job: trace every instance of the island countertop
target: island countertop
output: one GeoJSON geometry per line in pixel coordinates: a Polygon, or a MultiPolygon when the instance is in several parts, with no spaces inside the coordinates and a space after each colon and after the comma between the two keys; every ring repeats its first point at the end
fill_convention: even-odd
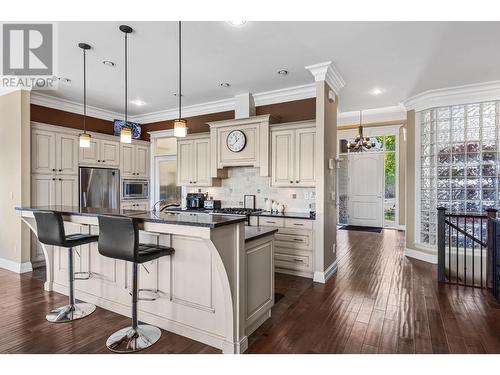
{"type": "Polygon", "coordinates": [[[245,242],[251,241],[262,237],[276,233],[278,230],[277,228],[261,226],[245,226],[245,242]]]}
{"type": "Polygon", "coordinates": [[[226,225],[238,223],[247,221],[245,217],[212,214],[191,212],[158,212],[120,209],[102,208],[81,208],[77,206],[61,206],[55,205],[52,206],[15,207],[17,211],[57,211],[64,215],[94,216],[105,215],[131,217],[143,222],[150,222],[179,225],[202,227],[215,228],[226,225]]]}

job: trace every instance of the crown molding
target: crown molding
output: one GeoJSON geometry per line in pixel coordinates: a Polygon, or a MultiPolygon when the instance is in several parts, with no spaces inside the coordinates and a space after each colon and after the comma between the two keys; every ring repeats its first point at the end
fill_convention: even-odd
{"type": "Polygon", "coordinates": [[[345,86],[345,82],[337,68],[331,60],[326,62],[310,65],[305,67],[305,69],[309,70],[314,77],[316,82],[321,81],[326,81],[335,93],[338,95],[341,89],[345,86]]]}
{"type": "Polygon", "coordinates": [[[308,84],[286,88],[253,94],[254,101],[256,106],[260,106],[286,102],[305,99],[312,98],[316,96],[316,91],[315,84],[308,84]]]}
{"type": "Polygon", "coordinates": [[[488,82],[478,83],[439,89],[429,90],[411,97],[407,99],[402,103],[407,110],[414,110],[418,112],[426,109],[443,106],[464,104],[468,103],[481,102],[500,99],[500,81],[490,81],[488,82]]]}
{"type": "MultiPolygon", "coordinates": [[[[406,109],[402,104],[397,106],[393,106],[377,108],[373,109],[363,110],[363,124],[400,121],[405,122],[407,119],[407,113],[406,109]]],[[[360,111],[350,111],[348,112],[339,112],[337,118],[337,126],[351,125],[360,123],[360,111]]]]}
{"type": "MultiPolygon", "coordinates": [[[[33,91],[31,91],[30,103],[33,104],[69,112],[76,113],[82,115],[83,113],[83,104],[61,98],[57,98],[52,96],[33,91]]],[[[87,116],[112,121],[115,119],[123,118],[123,114],[91,106],[87,106],[87,116]]],[[[129,121],[134,121],[131,116],[129,121]]]]}

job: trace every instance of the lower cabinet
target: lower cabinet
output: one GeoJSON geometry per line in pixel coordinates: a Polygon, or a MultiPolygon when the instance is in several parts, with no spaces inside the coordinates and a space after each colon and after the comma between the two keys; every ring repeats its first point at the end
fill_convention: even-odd
{"type": "Polygon", "coordinates": [[[313,251],[314,247],[313,224],[313,220],[294,219],[274,217],[258,217],[258,221],[251,221],[253,225],[277,227],[278,231],[275,235],[275,247],[274,251],[275,269],[276,272],[291,274],[306,277],[313,277],[313,251]]]}

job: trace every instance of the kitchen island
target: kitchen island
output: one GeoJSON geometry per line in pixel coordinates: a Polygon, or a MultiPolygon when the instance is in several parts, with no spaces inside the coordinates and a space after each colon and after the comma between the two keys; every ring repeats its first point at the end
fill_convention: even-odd
{"type": "MultiPolygon", "coordinates": [[[[140,269],[139,288],[158,290],[159,299],[153,301],[139,301],[139,320],[221,349],[225,353],[240,353],[245,351],[248,345],[248,336],[270,317],[274,299],[274,235],[276,228],[245,228],[246,217],[187,212],[163,213],[145,211],[79,208],[75,207],[52,206],[17,208],[23,220],[36,235],[37,231],[33,212],[39,210],[54,210],[62,213],[67,234],[80,233],[98,234],[98,215],[116,215],[132,217],[139,220],[141,243],[156,243],[173,247],[176,253],[171,257],[165,257],[146,263],[140,269]]],[[[77,299],[88,302],[123,315],[130,316],[131,263],[100,256],[96,243],[75,248],[75,272],[90,272],[90,280],[75,281],[75,295],[77,299]]],[[[42,245],[47,267],[45,290],[68,294],[67,266],[67,250],[58,247],[42,245]]]]}

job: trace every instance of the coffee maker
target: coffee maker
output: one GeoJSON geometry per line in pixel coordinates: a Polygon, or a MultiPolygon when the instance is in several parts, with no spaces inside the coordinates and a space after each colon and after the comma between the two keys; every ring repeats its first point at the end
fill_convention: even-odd
{"type": "Polygon", "coordinates": [[[194,210],[198,210],[196,209],[203,210],[204,208],[204,203],[206,198],[206,194],[202,193],[188,193],[186,197],[186,207],[189,211],[189,209],[194,210]]]}

